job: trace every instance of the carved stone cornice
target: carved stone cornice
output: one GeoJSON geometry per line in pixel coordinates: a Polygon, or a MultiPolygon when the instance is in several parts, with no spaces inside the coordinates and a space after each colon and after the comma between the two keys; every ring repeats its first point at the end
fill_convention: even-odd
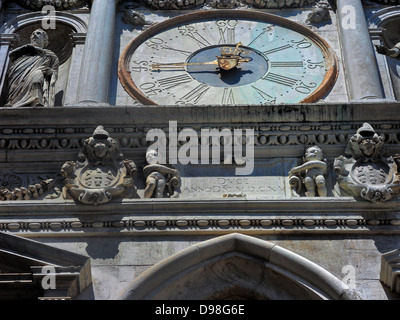
{"type": "Polygon", "coordinates": [[[151,8],[158,10],[168,10],[191,9],[202,6],[205,7],[209,7],[215,9],[232,9],[240,7],[246,7],[264,9],[272,9],[293,8],[297,8],[307,6],[311,4],[315,3],[315,0],[302,0],[298,1],[286,0],[239,0],[173,0],[169,1],[163,0],[142,0],[142,3],[151,8]]]}
{"type": "Polygon", "coordinates": [[[36,205],[32,201],[16,203],[12,206],[0,207],[0,231],[15,234],[22,234],[27,237],[79,235],[83,233],[89,236],[96,236],[104,234],[139,235],[213,234],[222,234],[233,231],[248,234],[273,234],[277,233],[298,234],[382,234],[400,234],[400,216],[396,209],[398,201],[383,204],[379,207],[380,215],[376,216],[377,206],[364,202],[357,202],[350,198],[335,199],[335,201],[321,200],[312,201],[309,197],[306,201],[298,200],[285,200],[279,201],[269,200],[249,201],[238,199],[231,199],[212,201],[190,201],[158,199],[126,200],[97,207],[94,211],[92,206],[77,206],[71,201],[62,201],[57,204],[48,202],[36,205]],[[344,215],[343,212],[351,212],[344,215]]]}
{"type": "Polygon", "coordinates": [[[400,0],[371,0],[369,1],[374,2],[385,5],[396,5],[400,4],[400,0]]]}
{"type": "Polygon", "coordinates": [[[118,142],[126,156],[133,160],[142,159],[149,144],[146,140],[146,133],[153,128],[168,129],[168,120],[177,121],[179,129],[192,128],[198,132],[203,128],[231,128],[254,129],[256,150],[255,157],[301,157],[305,146],[316,144],[320,146],[327,157],[336,157],[343,153],[348,140],[366,119],[384,138],[385,148],[399,154],[400,138],[398,134],[400,127],[400,117],[397,103],[371,103],[359,104],[355,103],[351,105],[345,104],[320,104],[269,106],[255,106],[250,109],[243,106],[214,108],[213,106],[177,108],[173,106],[152,106],[112,107],[113,117],[110,117],[110,107],[82,107],[27,109],[0,108],[0,160],[4,169],[7,164],[6,158],[23,163],[28,157],[31,162],[40,162],[44,159],[51,159],[55,162],[64,162],[70,160],[82,146],[82,141],[92,133],[100,123],[106,124],[105,128],[118,142]],[[201,124],[194,122],[193,119],[201,119],[201,124]]]}
{"type": "Polygon", "coordinates": [[[21,6],[28,9],[35,10],[42,10],[43,6],[49,5],[54,6],[56,10],[69,10],[81,7],[90,2],[91,1],[85,0],[17,0],[16,2],[21,6]]]}

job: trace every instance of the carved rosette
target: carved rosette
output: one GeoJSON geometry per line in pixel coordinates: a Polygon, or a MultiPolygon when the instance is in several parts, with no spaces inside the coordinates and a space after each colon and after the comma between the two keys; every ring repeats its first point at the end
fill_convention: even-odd
{"type": "Polygon", "coordinates": [[[137,171],[135,163],[130,160],[124,160],[116,141],[110,137],[107,131],[100,125],[94,132],[92,137],[85,140],[84,145],[79,153],[77,162],[70,161],[65,163],[62,167],[61,174],[64,178],[64,196],[70,196],[77,201],[84,204],[98,205],[106,203],[116,198],[122,198],[131,190],[134,184],[133,178],[137,171]]]}
{"type": "Polygon", "coordinates": [[[346,153],[352,157],[341,156],[335,159],[334,166],[334,171],[338,176],[337,180],[340,190],[341,196],[352,196],[356,198],[361,198],[373,202],[380,202],[389,200],[399,193],[400,189],[400,183],[397,165],[393,157],[386,158],[382,155],[383,141],[383,137],[378,135],[368,123],[365,123],[349,141],[346,153]]]}

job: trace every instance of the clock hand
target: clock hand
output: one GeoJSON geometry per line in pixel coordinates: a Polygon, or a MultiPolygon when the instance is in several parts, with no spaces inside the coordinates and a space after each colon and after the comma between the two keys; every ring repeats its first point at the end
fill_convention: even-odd
{"type": "Polygon", "coordinates": [[[237,66],[240,66],[240,64],[252,61],[252,58],[244,58],[237,56],[233,57],[216,57],[219,59],[207,62],[191,63],[157,63],[151,65],[151,71],[168,70],[178,70],[182,69],[186,66],[199,65],[217,65],[224,70],[228,70],[232,69],[237,66]],[[228,63],[229,59],[233,62],[228,63]]]}
{"type": "Polygon", "coordinates": [[[218,65],[218,60],[214,60],[214,61],[205,62],[193,63],[159,63],[153,64],[151,65],[151,69],[152,71],[163,70],[173,69],[173,70],[177,69],[181,69],[185,67],[185,66],[196,65],[218,65]]]}

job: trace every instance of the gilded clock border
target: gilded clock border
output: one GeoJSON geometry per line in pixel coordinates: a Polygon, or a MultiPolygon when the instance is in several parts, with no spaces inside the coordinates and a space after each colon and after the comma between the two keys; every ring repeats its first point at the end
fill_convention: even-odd
{"type": "Polygon", "coordinates": [[[318,88],[299,103],[310,103],[318,101],[322,98],[333,88],[338,76],[338,61],[336,55],[328,43],[321,37],[306,27],[300,24],[278,16],[262,12],[249,10],[208,10],[206,11],[200,11],[186,14],[155,24],[132,40],[123,52],[119,60],[118,69],[118,75],[121,83],[124,89],[129,95],[143,104],[152,105],[158,105],[140,91],[135,84],[131,76],[129,69],[130,58],[138,47],[150,37],[168,28],[176,26],[185,23],[190,23],[215,18],[237,18],[263,21],[273,23],[300,33],[311,39],[321,50],[325,56],[325,60],[327,69],[324,79],[318,88]]]}

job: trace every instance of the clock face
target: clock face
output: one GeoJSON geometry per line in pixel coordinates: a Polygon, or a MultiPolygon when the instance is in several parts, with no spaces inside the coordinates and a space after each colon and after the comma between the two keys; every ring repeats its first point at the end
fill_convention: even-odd
{"type": "Polygon", "coordinates": [[[283,18],[264,13],[235,10],[216,10],[192,13],[173,18],[149,28],[132,41],[120,58],[119,77],[126,91],[134,98],[144,104],[183,105],[256,105],[286,103],[315,102],[327,94],[337,78],[336,57],[325,41],[305,27],[283,18]]]}

